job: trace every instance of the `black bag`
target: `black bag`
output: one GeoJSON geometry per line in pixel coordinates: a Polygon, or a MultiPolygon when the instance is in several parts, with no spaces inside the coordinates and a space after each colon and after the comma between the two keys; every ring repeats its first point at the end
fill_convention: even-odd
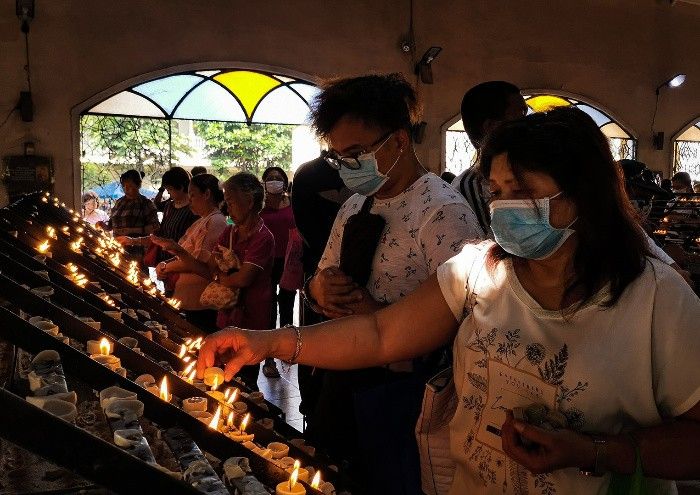
{"type": "Polygon", "coordinates": [[[363,287],[367,285],[371,273],[373,260],[377,247],[382,235],[386,222],[382,216],[370,213],[374,198],[368,197],[358,213],[350,217],[346,222],[343,233],[340,256],[340,268],[342,272],[351,277],[354,282],[363,287]]]}

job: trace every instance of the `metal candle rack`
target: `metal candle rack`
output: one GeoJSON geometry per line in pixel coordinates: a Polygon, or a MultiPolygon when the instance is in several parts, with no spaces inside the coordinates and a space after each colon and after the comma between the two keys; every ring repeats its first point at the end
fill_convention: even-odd
{"type": "MultiPolygon", "coordinates": [[[[18,307],[49,318],[59,325],[63,334],[81,341],[96,340],[105,335],[49,302],[19,286],[15,281],[19,281],[40,285],[51,285],[56,291],[52,299],[82,316],[89,316],[102,323],[102,330],[113,340],[122,336],[143,337],[135,331],[146,327],[137,320],[132,321],[124,314],[125,322],[121,323],[102,313],[106,309],[113,309],[88,289],[77,286],[67,277],[68,273],[63,264],[70,262],[78,266],[93,280],[113,287],[115,291],[123,294],[126,307],[141,307],[153,315],[154,319],[168,322],[163,313],[168,313],[178,322],[179,335],[189,335],[190,324],[186,322],[168,305],[139,291],[100,258],[85,252],[77,253],[70,249],[68,238],[50,241],[54,259],[48,258],[45,264],[33,259],[34,247],[46,239],[45,223],[51,212],[56,225],[70,223],[60,215],[68,211],[45,205],[34,206],[39,197],[27,198],[9,209],[0,210],[0,254],[7,249],[7,256],[0,255],[0,271],[14,280],[0,276],[0,292],[18,307]],[[50,282],[36,274],[35,270],[48,271],[50,282]],[[145,307],[143,300],[156,304],[145,307]],[[11,234],[1,229],[17,231],[11,234]]],[[[149,416],[163,426],[180,426],[186,429],[203,448],[214,455],[224,458],[233,455],[249,457],[255,473],[265,483],[285,480],[288,474],[272,463],[234,442],[226,436],[207,427],[178,408],[159,399],[141,387],[98,364],[82,353],[65,345],[25,322],[30,332],[50,341],[54,347],[67,347],[69,363],[76,352],[80,361],[88,361],[79,367],[96,368],[100,374],[108,373],[109,377],[100,380],[105,386],[117,383],[124,388],[135,391],[146,405],[149,416]]],[[[172,341],[166,339],[160,344],[141,338],[138,346],[154,360],[149,359],[114,341],[115,353],[129,371],[159,376],[167,372],[155,361],[167,361],[176,368],[184,363],[170,351],[175,351],[172,341]]],[[[270,411],[265,411],[252,401],[247,400],[248,407],[256,418],[272,417],[275,429],[283,437],[252,422],[247,430],[256,435],[256,441],[262,444],[302,436],[299,432],[273,415],[279,408],[268,403],[270,411]]],[[[327,468],[326,460],[322,456],[312,457],[290,444],[290,455],[300,459],[306,464],[323,468],[330,481],[338,483],[337,476],[327,468]]],[[[202,395],[202,391],[171,373],[171,392],[181,399],[202,395]]],[[[0,322],[8,318],[8,314],[0,314],[0,322]]],[[[321,493],[312,489],[310,493],[321,493]]]]}
{"type": "MultiPolygon", "coordinates": [[[[84,255],[76,253],[67,246],[67,241],[55,241],[51,246],[52,261],[64,264],[72,263],[101,282],[105,282],[111,285],[124,296],[123,301],[126,307],[146,309],[152,315],[162,316],[163,312],[172,312],[172,308],[143,293],[114,272],[107,266],[101,266],[84,255]],[[144,302],[152,302],[156,305],[140,305],[144,302]]],[[[45,239],[45,230],[39,226],[36,219],[29,220],[3,208],[0,212],[0,216],[6,220],[17,235],[16,239],[7,233],[4,237],[11,242],[19,242],[30,248],[45,239]]],[[[276,427],[282,435],[297,437],[302,435],[286,423],[278,421],[276,427]]],[[[277,416],[283,416],[283,410],[266,400],[265,404],[269,411],[264,415],[277,416]]],[[[177,316],[179,328],[193,328],[198,332],[190,323],[177,316]]],[[[258,416],[263,411],[259,406],[250,401],[248,406],[258,410],[258,416]]],[[[245,392],[250,390],[245,387],[241,387],[245,392]]],[[[192,335],[190,332],[184,335],[192,335]]]]}
{"type": "MultiPolygon", "coordinates": [[[[180,427],[188,433],[199,447],[222,460],[232,456],[247,457],[256,476],[265,485],[273,487],[278,483],[287,480],[289,473],[221,433],[210,428],[171,403],[162,400],[130,380],[121,376],[96,362],[88,356],[37,328],[5,308],[0,308],[0,337],[32,354],[48,349],[54,349],[59,353],[65,373],[80,379],[95,390],[100,390],[114,385],[133,392],[144,405],[145,416],[163,428],[180,427]]],[[[4,423],[0,428],[2,436],[14,442],[17,437],[24,437],[19,445],[40,455],[44,455],[44,447],[38,444],[46,442],[46,436],[25,434],[26,426],[18,428],[16,424],[14,429],[22,431],[6,436],[4,423]]],[[[46,457],[82,474],[86,468],[86,461],[79,451],[72,450],[71,458],[46,457]]],[[[127,348],[118,349],[119,344],[115,342],[115,351],[120,350],[119,356],[127,367],[140,358],[146,363],[146,359],[127,348]]],[[[263,442],[275,440],[274,433],[252,423],[248,430],[263,442]]],[[[74,426],[64,422],[72,433],[64,433],[64,445],[80,445],[81,438],[75,431],[86,433],[74,426]]],[[[25,413],[35,407],[23,401],[14,405],[15,418],[26,418],[25,413]]],[[[180,380],[173,380],[171,389],[174,395],[178,395],[190,385],[180,380]]],[[[292,453],[312,465],[316,464],[301,452],[292,453]]],[[[92,477],[97,483],[105,484],[99,471],[92,477]]],[[[63,333],[71,336],[70,328],[61,326],[61,322],[56,319],[63,333]]],[[[306,486],[307,493],[321,495],[321,492],[306,486]]],[[[96,457],[91,462],[100,463],[110,456],[96,457]]],[[[23,297],[34,295],[25,290],[23,297]]],[[[2,280],[0,286],[5,285],[6,280],[2,280]]],[[[52,319],[59,315],[54,313],[52,319]]]]}
{"type": "Polygon", "coordinates": [[[138,493],[156,493],[201,494],[191,486],[130,455],[121,449],[39,408],[28,403],[23,399],[0,387],[0,436],[29,451],[41,456],[117,493],[129,494],[138,493]],[[80,446],[76,449],[66,447],[67,445],[80,446]]]}

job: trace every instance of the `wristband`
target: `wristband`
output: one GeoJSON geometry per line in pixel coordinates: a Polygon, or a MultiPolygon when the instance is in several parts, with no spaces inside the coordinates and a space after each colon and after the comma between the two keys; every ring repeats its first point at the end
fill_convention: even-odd
{"type": "Polygon", "coordinates": [[[308,305],[313,311],[317,313],[322,314],[322,309],[314,298],[311,294],[310,287],[310,283],[314,276],[313,275],[306,279],[301,292],[302,296],[308,305]]]}
{"type": "Polygon", "coordinates": [[[296,343],[294,352],[292,356],[288,361],[286,359],[284,362],[285,364],[290,365],[296,364],[296,363],[301,351],[303,343],[301,334],[301,330],[299,327],[292,325],[287,325],[283,328],[291,328],[295,331],[296,335],[296,343]]]}

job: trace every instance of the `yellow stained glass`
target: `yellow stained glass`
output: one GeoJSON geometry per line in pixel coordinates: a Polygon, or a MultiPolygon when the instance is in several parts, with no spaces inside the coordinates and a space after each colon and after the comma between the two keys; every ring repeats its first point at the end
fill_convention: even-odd
{"type": "Polygon", "coordinates": [[[538,95],[540,96],[535,96],[526,100],[527,105],[535,112],[542,112],[557,107],[571,106],[571,103],[565,99],[557,96],[549,95],[538,95]]]}
{"type": "Polygon", "coordinates": [[[256,106],[259,102],[270,90],[281,85],[281,82],[267,75],[255,72],[245,71],[232,71],[216,75],[213,79],[223,85],[239,99],[244,109],[249,120],[252,118],[252,114],[256,106]]]}

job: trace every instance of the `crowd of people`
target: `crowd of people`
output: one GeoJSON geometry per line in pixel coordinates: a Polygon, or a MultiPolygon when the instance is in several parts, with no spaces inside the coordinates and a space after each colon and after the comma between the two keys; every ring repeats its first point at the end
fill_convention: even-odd
{"type": "MultiPolygon", "coordinates": [[[[518,86],[502,81],[483,82],[465,93],[461,107],[463,125],[478,154],[474,166],[448,181],[428,171],[415,155],[413,129],[420,120],[420,103],[412,86],[398,74],[335,79],[326,84],[312,106],[312,126],[327,148],[319,158],[299,167],[292,181],[281,167],[269,167],[260,178],[242,171],[220,183],[216,177],[173,168],[165,174],[155,203],[139,195],[140,173],[130,170],[120,177],[124,193],[107,219],[100,216],[92,194],[84,196],[85,218],[108,231],[155,272],[182,305],[185,316],[207,334],[196,368],[200,377],[207,366],[223,365],[227,381],[238,375],[255,390],[261,362],[265,377],[280,377],[274,358],[298,365],[307,438],[339,460],[368,494],[602,493],[642,479],[650,493],[675,493],[672,480],[700,478],[695,446],[700,439],[700,375],[693,359],[699,352],[700,302],[683,270],[648,235],[632,190],[635,164],[614,162],[607,140],[590,117],[573,107],[528,115],[518,86]],[[445,411],[427,408],[426,382],[451,367],[450,414],[442,428],[417,432],[420,417],[445,417],[445,411]],[[450,450],[436,451],[415,439],[444,435],[450,450]],[[292,326],[296,290],[302,293],[300,326],[292,326]]],[[[689,177],[675,174],[671,194],[693,192],[689,177]]]]}

